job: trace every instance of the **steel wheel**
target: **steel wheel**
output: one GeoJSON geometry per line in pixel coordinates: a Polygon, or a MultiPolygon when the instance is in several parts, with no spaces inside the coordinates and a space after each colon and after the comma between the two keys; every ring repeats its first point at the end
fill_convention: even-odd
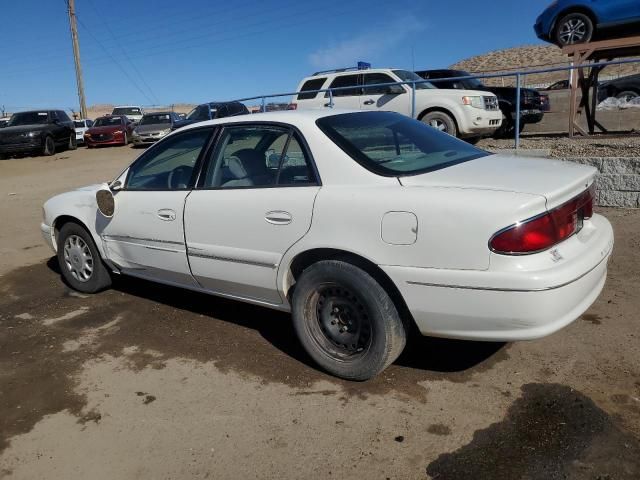
{"type": "Polygon", "coordinates": [[[94,261],[93,256],[89,247],[83,239],[77,235],[70,235],[65,241],[63,249],[65,264],[69,272],[73,278],[81,282],[86,282],[90,280],[94,269],[94,261]]]}
{"type": "Polygon", "coordinates": [[[352,358],[363,354],[370,347],[372,328],[367,309],[361,300],[350,290],[337,284],[326,284],[318,290],[316,294],[310,299],[315,308],[315,320],[311,326],[311,332],[313,339],[321,349],[334,358],[352,358]]]}

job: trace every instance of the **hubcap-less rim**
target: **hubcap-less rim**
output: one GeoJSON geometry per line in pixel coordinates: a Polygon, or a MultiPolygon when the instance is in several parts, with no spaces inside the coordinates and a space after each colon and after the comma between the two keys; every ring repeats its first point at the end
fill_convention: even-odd
{"type": "Polygon", "coordinates": [[[93,271],[94,263],[91,251],[85,241],[80,237],[76,235],[70,235],[65,241],[63,248],[64,259],[67,269],[73,278],[81,282],[86,282],[91,278],[93,271]]]}
{"type": "Polygon", "coordinates": [[[439,119],[433,119],[429,121],[429,125],[434,128],[443,132],[447,132],[447,127],[445,122],[439,119]]]}
{"type": "Polygon", "coordinates": [[[344,358],[351,358],[364,354],[370,345],[372,336],[372,329],[368,310],[359,298],[347,288],[334,284],[327,284],[318,290],[315,300],[315,306],[314,310],[315,318],[311,329],[315,340],[323,349],[333,357],[344,358]]]}
{"type": "Polygon", "coordinates": [[[571,19],[567,21],[561,26],[559,36],[560,39],[563,44],[572,44],[580,42],[585,38],[587,31],[587,27],[584,21],[580,19],[576,18],[577,19],[571,19]]]}

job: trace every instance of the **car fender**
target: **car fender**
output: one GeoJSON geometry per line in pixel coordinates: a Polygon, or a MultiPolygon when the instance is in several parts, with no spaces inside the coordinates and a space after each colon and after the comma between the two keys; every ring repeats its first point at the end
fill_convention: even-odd
{"type": "Polygon", "coordinates": [[[91,235],[103,259],[105,258],[105,254],[102,242],[98,232],[102,230],[109,220],[99,212],[96,201],[96,191],[107,188],[107,184],[98,184],[89,186],[76,190],[57,195],[48,200],[43,207],[43,222],[47,225],[51,227],[52,243],[53,247],[57,252],[57,241],[56,234],[60,227],[62,220],[70,217],[85,227],[91,235]]]}

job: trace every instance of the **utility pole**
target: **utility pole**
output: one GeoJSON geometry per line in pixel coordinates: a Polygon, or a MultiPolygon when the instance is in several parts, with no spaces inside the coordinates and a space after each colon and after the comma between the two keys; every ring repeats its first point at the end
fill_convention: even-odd
{"type": "Polygon", "coordinates": [[[77,23],[75,11],[75,0],[67,0],[68,11],[71,33],[73,48],[77,86],[78,95],[80,106],[81,118],[87,118],[87,112],[85,98],[82,72],[80,60],[80,54],[77,29],[77,23]]]}

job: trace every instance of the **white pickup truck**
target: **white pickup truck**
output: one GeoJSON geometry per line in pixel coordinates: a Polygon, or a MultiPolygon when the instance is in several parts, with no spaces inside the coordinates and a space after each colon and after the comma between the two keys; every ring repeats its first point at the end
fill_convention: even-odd
{"type": "Polygon", "coordinates": [[[497,98],[494,94],[483,91],[468,90],[438,89],[412,72],[399,69],[342,69],[315,73],[301,81],[297,90],[298,93],[290,108],[295,109],[312,109],[335,108],[357,110],[371,110],[392,111],[410,116],[412,112],[412,84],[380,86],[374,85],[416,81],[415,88],[415,118],[433,127],[457,137],[473,141],[491,135],[501,126],[502,117],[497,98]],[[332,94],[311,92],[330,88],[339,90],[332,90],[332,94]]]}
{"type": "Polygon", "coordinates": [[[136,124],[140,122],[144,114],[144,112],[142,108],[138,106],[115,106],[111,114],[115,116],[123,115],[136,124]]]}

